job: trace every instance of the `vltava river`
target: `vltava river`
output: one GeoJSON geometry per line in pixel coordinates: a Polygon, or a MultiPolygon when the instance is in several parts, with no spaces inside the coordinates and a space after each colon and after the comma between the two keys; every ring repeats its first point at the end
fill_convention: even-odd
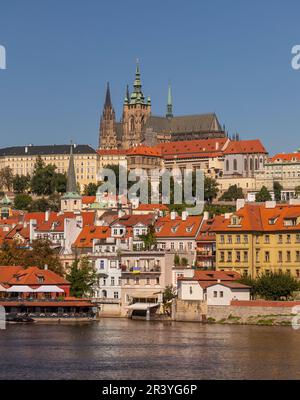
{"type": "Polygon", "coordinates": [[[300,379],[300,331],[296,331],[289,327],[271,327],[227,325],[204,325],[193,323],[135,321],[124,319],[103,319],[99,322],[77,325],[9,325],[7,329],[0,331],[0,379],[231,379],[300,379]]]}

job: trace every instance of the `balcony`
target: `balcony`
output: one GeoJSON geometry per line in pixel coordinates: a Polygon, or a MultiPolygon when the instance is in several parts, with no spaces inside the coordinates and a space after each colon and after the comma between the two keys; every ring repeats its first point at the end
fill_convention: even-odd
{"type": "Polygon", "coordinates": [[[151,273],[156,274],[161,272],[161,267],[157,265],[148,267],[137,267],[122,265],[121,267],[122,273],[129,273],[135,275],[137,275],[143,273],[151,273]]]}

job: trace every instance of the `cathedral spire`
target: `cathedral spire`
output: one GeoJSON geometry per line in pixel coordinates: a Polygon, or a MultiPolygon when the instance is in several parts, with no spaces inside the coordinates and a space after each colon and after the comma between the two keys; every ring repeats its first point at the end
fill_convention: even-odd
{"type": "Polygon", "coordinates": [[[112,107],[111,99],[110,90],[109,82],[107,82],[107,87],[106,92],[105,103],[104,107],[106,108],[107,107],[112,107]]]}
{"type": "Polygon", "coordinates": [[[141,83],[140,74],[139,64],[139,60],[137,58],[136,65],[135,79],[134,84],[134,92],[136,93],[140,93],[141,91],[141,87],[142,87],[141,83]]]}
{"type": "Polygon", "coordinates": [[[168,95],[167,106],[167,110],[166,117],[168,118],[172,118],[173,116],[173,111],[172,96],[171,89],[171,85],[169,82],[168,89],[168,95]]]}
{"type": "Polygon", "coordinates": [[[74,162],[73,149],[73,145],[71,142],[70,151],[69,165],[68,169],[67,182],[66,194],[77,194],[77,188],[76,179],[74,162]]]}

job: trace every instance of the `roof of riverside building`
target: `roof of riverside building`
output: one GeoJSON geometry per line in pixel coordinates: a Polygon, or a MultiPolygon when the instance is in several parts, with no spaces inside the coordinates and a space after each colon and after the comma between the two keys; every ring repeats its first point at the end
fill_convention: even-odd
{"type": "Polygon", "coordinates": [[[256,140],[249,140],[231,141],[227,147],[224,151],[225,154],[243,154],[260,153],[267,154],[267,152],[265,148],[259,139],[254,139],[256,140]]]}

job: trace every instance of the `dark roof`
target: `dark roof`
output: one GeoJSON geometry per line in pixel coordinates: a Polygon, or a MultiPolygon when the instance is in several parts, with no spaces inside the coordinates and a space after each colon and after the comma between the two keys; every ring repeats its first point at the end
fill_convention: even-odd
{"type": "MultiPolygon", "coordinates": [[[[70,154],[70,145],[49,145],[39,146],[29,145],[27,146],[21,146],[9,147],[0,149],[0,156],[16,156],[37,155],[65,154],[68,155],[70,154]]],[[[73,147],[73,154],[92,154],[96,152],[91,146],[87,145],[77,145],[73,147]]]]}
{"type": "Polygon", "coordinates": [[[176,116],[172,118],[163,117],[159,116],[150,116],[146,123],[145,129],[152,129],[155,133],[162,132],[166,133],[187,132],[209,132],[222,131],[222,129],[216,115],[213,112],[208,114],[203,114],[180,116],[176,116]]]}

